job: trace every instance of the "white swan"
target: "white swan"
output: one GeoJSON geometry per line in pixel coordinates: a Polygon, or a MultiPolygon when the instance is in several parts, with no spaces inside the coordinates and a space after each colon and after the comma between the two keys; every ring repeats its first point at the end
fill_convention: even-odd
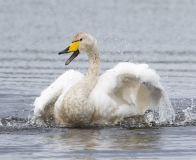
{"type": "Polygon", "coordinates": [[[120,63],[115,67],[107,71],[99,77],[100,63],[99,53],[96,39],[89,34],[83,32],[76,35],[68,48],[67,48],[58,54],[73,52],[72,56],[66,61],[66,65],[70,63],[76,56],[82,52],[86,52],[89,60],[89,66],[87,74],[84,76],[80,73],[76,71],[70,70],[61,75],[58,79],[42,92],[40,97],[36,98],[34,105],[34,114],[35,118],[49,119],[53,118],[56,124],[61,124],[75,126],[87,126],[95,124],[113,124],[124,119],[125,118],[134,115],[144,114],[145,111],[150,108],[156,108],[159,104],[161,99],[164,95],[164,90],[160,82],[159,83],[160,78],[155,71],[149,68],[147,64],[120,63]]]}

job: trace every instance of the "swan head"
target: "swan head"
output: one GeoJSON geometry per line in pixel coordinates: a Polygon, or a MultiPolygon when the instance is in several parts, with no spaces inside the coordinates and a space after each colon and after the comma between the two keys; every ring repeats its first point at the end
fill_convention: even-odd
{"type": "Polygon", "coordinates": [[[59,55],[62,54],[73,52],[73,53],[69,59],[65,62],[65,65],[67,65],[76,57],[82,52],[87,52],[85,53],[89,54],[91,49],[93,48],[96,43],[97,45],[97,42],[95,38],[89,34],[84,32],[83,32],[76,34],[73,39],[74,40],[70,43],[69,47],[68,47],[64,50],[58,53],[59,55]]]}

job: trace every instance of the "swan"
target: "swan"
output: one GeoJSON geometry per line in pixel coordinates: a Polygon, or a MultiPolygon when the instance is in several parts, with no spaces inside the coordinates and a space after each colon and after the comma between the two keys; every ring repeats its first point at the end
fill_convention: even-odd
{"type": "Polygon", "coordinates": [[[86,52],[89,60],[89,66],[86,75],[84,75],[77,71],[71,70],[67,71],[58,78],[35,99],[34,104],[34,117],[37,119],[41,119],[45,121],[52,119],[55,124],[70,126],[90,126],[94,124],[103,125],[113,125],[132,115],[143,115],[147,109],[154,109],[159,106],[161,98],[164,96],[164,89],[160,82],[160,77],[155,70],[149,68],[148,64],[137,64],[126,62],[122,62],[118,64],[112,69],[108,70],[99,77],[100,65],[100,59],[97,41],[94,37],[87,33],[82,32],[75,35],[72,42],[70,43],[69,47],[58,53],[63,54],[73,52],[70,58],[66,61],[65,65],[67,65],[82,52],[86,52]]]}

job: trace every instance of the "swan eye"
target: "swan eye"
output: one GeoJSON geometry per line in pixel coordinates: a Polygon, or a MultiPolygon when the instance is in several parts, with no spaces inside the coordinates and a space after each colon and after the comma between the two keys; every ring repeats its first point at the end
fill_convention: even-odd
{"type": "Polygon", "coordinates": [[[82,41],[82,38],[80,38],[80,41],[82,41]]]}

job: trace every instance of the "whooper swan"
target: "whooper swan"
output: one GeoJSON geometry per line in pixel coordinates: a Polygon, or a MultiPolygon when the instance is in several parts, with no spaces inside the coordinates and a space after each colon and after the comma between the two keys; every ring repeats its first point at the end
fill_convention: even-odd
{"type": "Polygon", "coordinates": [[[58,53],[61,54],[73,52],[70,58],[64,63],[67,65],[82,52],[86,52],[88,56],[89,66],[87,74],[83,75],[79,72],[71,70],[67,71],[63,74],[47,88],[42,92],[40,97],[36,98],[34,105],[34,114],[35,118],[48,119],[53,119],[56,124],[60,124],[72,126],[89,126],[94,124],[103,125],[107,124],[111,125],[133,115],[139,115],[144,114],[145,111],[150,108],[156,108],[159,104],[161,99],[164,95],[164,90],[160,82],[159,83],[160,78],[155,71],[149,68],[147,64],[120,63],[112,69],[108,70],[99,77],[100,65],[100,61],[99,52],[96,39],[94,37],[87,33],[82,32],[74,36],[73,40],[69,47],[58,53]]]}

